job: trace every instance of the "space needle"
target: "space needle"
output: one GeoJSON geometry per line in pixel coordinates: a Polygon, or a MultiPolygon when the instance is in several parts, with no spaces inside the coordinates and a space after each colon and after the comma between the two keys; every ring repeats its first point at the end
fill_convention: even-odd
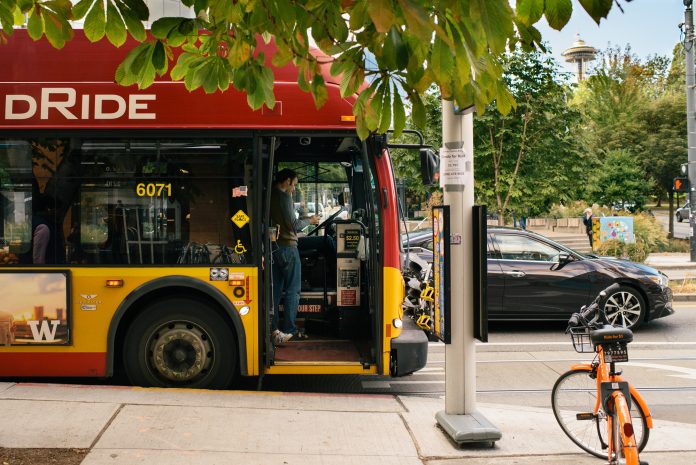
{"type": "Polygon", "coordinates": [[[576,40],[571,47],[562,52],[562,56],[564,56],[566,62],[577,64],[577,75],[578,83],[585,79],[587,71],[587,64],[595,59],[597,51],[594,47],[588,45],[581,39],[579,34],[576,34],[576,40]]]}

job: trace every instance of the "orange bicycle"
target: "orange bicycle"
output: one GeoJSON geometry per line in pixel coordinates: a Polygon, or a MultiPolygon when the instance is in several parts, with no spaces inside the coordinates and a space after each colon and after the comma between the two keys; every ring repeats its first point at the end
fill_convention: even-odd
{"type": "Polygon", "coordinates": [[[639,453],[646,446],[653,423],[648,407],[639,392],[621,377],[621,371],[616,371],[616,363],[628,361],[627,344],[632,341],[633,335],[630,329],[608,325],[604,311],[607,296],[612,294],[620,285],[614,284],[601,292],[593,302],[571,317],[566,333],[570,333],[575,350],[582,353],[595,352],[595,358],[591,364],[577,364],[557,379],[552,391],[552,409],[561,428],[574,443],[587,452],[597,457],[607,460],[610,465],[645,465],[648,463],[639,460],[639,453]]]}

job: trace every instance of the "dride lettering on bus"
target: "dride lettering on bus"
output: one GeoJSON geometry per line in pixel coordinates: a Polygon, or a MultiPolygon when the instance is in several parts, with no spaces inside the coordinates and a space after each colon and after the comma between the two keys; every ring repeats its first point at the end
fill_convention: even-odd
{"type": "Polygon", "coordinates": [[[80,105],[77,105],[78,99],[78,93],[76,89],[68,87],[58,87],[54,88],[42,88],[39,102],[34,96],[23,94],[7,94],[5,100],[5,120],[24,120],[34,118],[38,111],[40,119],[45,120],[55,112],[60,113],[65,119],[72,120],[82,119],[111,120],[120,118],[126,115],[128,120],[141,120],[156,119],[156,114],[148,111],[148,102],[157,99],[155,94],[131,94],[126,97],[114,94],[84,94],[79,96],[80,105]]]}

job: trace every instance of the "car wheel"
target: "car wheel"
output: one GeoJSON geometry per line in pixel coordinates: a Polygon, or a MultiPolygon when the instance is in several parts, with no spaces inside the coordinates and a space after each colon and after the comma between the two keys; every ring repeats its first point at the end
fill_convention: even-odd
{"type": "Polygon", "coordinates": [[[635,329],[640,326],[644,319],[646,311],[646,305],[644,300],[640,294],[632,288],[627,286],[620,286],[618,290],[610,295],[607,299],[604,309],[609,324],[616,326],[622,326],[629,329],[635,329]]]}
{"type": "Polygon", "coordinates": [[[680,213],[676,213],[676,218],[677,222],[681,223],[682,222],[682,218],[680,213]]]}

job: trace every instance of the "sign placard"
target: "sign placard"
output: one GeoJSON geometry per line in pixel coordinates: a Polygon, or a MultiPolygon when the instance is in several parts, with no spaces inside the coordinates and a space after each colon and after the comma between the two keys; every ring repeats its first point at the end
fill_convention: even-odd
{"type": "Polygon", "coordinates": [[[449,256],[450,244],[449,206],[434,206],[433,211],[433,234],[434,246],[433,269],[435,297],[434,299],[433,332],[436,337],[448,345],[451,341],[450,314],[450,296],[451,292],[450,279],[450,260],[449,256]]]}
{"type": "Polygon", "coordinates": [[[466,172],[471,170],[471,162],[469,156],[463,148],[449,149],[444,147],[440,149],[440,187],[451,185],[461,186],[465,184],[466,176],[466,172]]]}

